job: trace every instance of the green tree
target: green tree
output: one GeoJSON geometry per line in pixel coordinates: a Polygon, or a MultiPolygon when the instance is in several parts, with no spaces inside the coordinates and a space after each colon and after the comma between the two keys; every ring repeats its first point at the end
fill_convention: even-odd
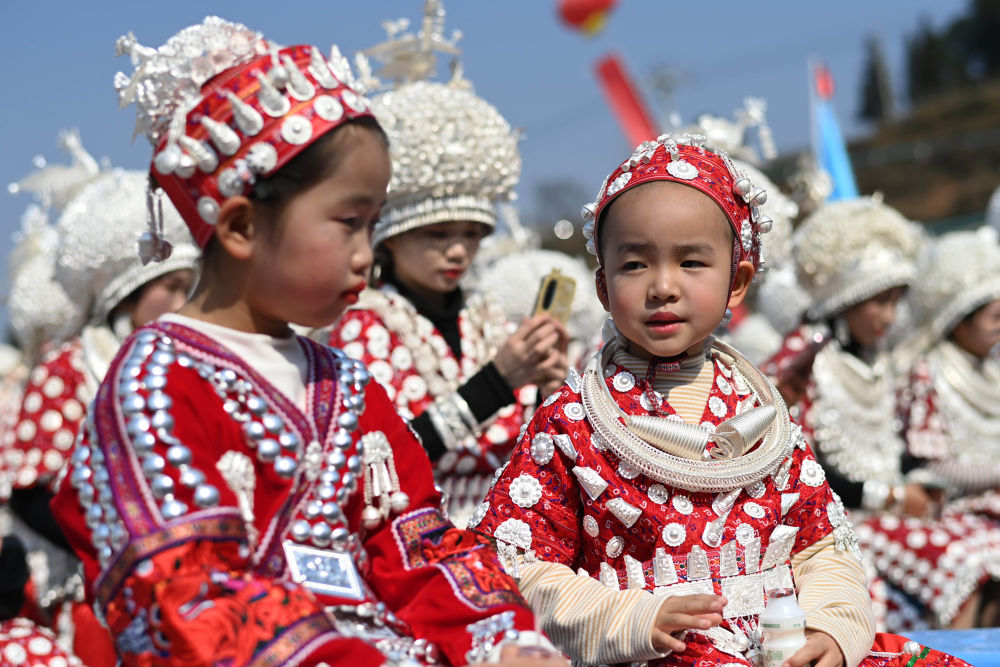
{"type": "Polygon", "coordinates": [[[888,69],[879,39],[871,35],[866,41],[866,58],[861,86],[860,105],[858,112],[859,118],[880,124],[892,118],[894,111],[893,97],[888,69]]]}
{"type": "Polygon", "coordinates": [[[1000,0],[971,0],[966,14],[952,23],[946,34],[950,46],[961,63],[963,72],[967,78],[974,80],[990,79],[1000,77],[1000,4],[1000,0]]]}
{"type": "Polygon", "coordinates": [[[934,30],[926,20],[922,20],[916,34],[907,39],[906,57],[907,61],[907,92],[911,103],[919,103],[964,84],[968,80],[964,65],[954,47],[954,42],[934,30]]]}

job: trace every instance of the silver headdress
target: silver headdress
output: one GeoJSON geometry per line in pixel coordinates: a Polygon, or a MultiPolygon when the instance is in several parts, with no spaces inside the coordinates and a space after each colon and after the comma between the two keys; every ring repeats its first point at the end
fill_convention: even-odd
{"type": "Polygon", "coordinates": [[[982,306],[1000,297],[1000,243],[997,231],[991,227],[983,227],[977,230],[954,232],[928,243],[918,262],[920,280],[913,285],[911,297],[924,319],[934,341],[945,338],[960,320],[982,306]]]}
{"type": "Polygon", "coordinates": [[[445,84],[424,80],[435,72],[437,51],[458,57],[460,51],[454,46],[461,34],[456,31],[450,40],[443,38],[444,11],[438,0],[427,0],[421,30],[415,35],[402,32],[408,24],[405,20],[385,24],[390,40],[364,51],[387,64],[376,73],[395,79],[389,89],[372,100],[374,113],[389,136],[393,171],[388,200],[372,241],[376,246],[387,238],[419,227],[447,221],[476,221],[493,228],[497,219],[497,204],[510,200],[520,177],[521,160],[517,147],[518,135],[494,107],[474,94],[457,61],[453,62],[451,79],[445,84]]]}
{"type": "MultiPolygon", "coordinates": [[[[119,72],[114,81],[122,106],[135,104],[138,118],[135,132],[144,134],[154,146],[152,174],[188,224],[197,243],[203,248],[212,236],[219,211],[228,197],[247,194],[258,178],[270,176],[315,141],[343,123],[372,114],[348,62],[334,45],[329,60],[313,46],[301,45],[281,48],[245,26],[210,16],[200,24],[186,28],[157,49],[140,45],[131,33],[117,41],[118,54],[130,56],[136,71],[130,75],[119,72]]],[[[144,261],[164,259],[170,255],[170,245],[161,234],[158,208],[150,197],[150,228],[139,243],[144,261]]]]}
{"type": "Polygon", "coordinates": [[[55,256],[59,235],[49,223],[46,212],[40,206],[32,204],[22,216],[22,224],[17,243],[11,253],[11,285],[7,303],[10,321],[15,336],[29,363],[35,362],[45,343],[58,343],[73,336],[83,324],[84,313],[54,278],[55,256]]]}
{"type": "Polygon", "coordinates": [[[163,204],[163,230],[166,237],[174,239],[173,253],[164,261],[147,265],[143,264],[136,252],[136,239],[146,227],[148,174],[141,172],[116,169],[106,173],[82,190],[68,205],[58,221],[59,245],[56,258],[55,277],[75,303],[85,306],[91,323],[103,323],[112,310],[126,297],[139,287],[155,278],[175,270],[195,268],[199,253],[179,215],[169,201],[163,204]]]}
{"type": "Polygon", "coordinates": [[[131,76],[119,71],[113,80],[122,108],[134,103],[139,110],[134,135],[143,134],[155,148],[166,135],[175,144],[184,133],[187,114],[200,102],[202,84],[229,68],[266,54],[273,45],[259,34],[240,24],[230,22],[215,16],[208,16],[203,23],[181,30],[159,49],[140,45],[132,32],[118,39],[116,46],[117,55],[129,55],[136,72],[131,76]]]}
{"type": "Polygon", "coordinates": [[[795,234],[796,268],[801,285],[809,293],[812,303],[807,313],[811,319],[818,320],[833,316],[890,288],[910,284],[916,274],[915,261],[923,240],[919,228],[894,209],[883,203],[880,197],[862,197],[857,199],[828,203],[810,215],[795,234]]]}
{"type": "Polygon", "coordinates": [[[14,246],[8,258],[8,268],[11,282],[8,298],[8,310],[13,331],[30,364],[35,360],[44,344],[61,342],[77,333],[85,317],[82,307],[70,297],[54,277],[58,233],[49,221],[52,216],[58,216],[67,204],[89,183],[100,177],[101,172],[98,163],[83,147],[78,133],[74,129],[59,133],[59,144],[72,158],[71,164],[49,164],[41,156],[35,159],[36,170],[7,188],[12,193],[30,192],[36,200],[22,214],[20,231],[14,235],[14,246]]]}

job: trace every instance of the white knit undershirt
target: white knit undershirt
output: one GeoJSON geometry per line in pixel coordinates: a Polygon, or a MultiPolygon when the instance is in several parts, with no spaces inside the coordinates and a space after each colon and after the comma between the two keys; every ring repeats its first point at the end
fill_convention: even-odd
{"type": "Polygon", "coordinates": [[[306,379],[308,371],[307,358],[295,334],[284,337],[273,337],[268,335],[244,332],[220,325],[177,314],[166,314],[160,317],[159,321],[176,323],[193,329],[217,341],[245,362],[302,410],[306,412],[306,379]]]}

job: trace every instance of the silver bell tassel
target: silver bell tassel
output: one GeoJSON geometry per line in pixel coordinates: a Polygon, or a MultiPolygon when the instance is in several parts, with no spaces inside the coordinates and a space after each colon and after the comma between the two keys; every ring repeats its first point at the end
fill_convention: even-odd
{"type": "Polygon", "coordinates": [[[169,258],[172,253],[172,244],[163,237],[163,219],[162,190],[157,188],[155,194],[151,188],[147,188],[147,220],[148,230],[142,233],[138,240],[138,252],[140,260],[144,266],[152,261],[161,262],[169,258]]]}
{"type": "Polygon", "coordinates": [[[363,451],[364,499],[365,507],[362,511],[362,522],[365,528],[372,529],[392,513],[398,513],[409,507],[409,496],[401,490],[398,476],[395,467],[391,445],[382,431],[372,431],[360,438],[363,451]],[[376,498],[379,504],[378,509],[373,505],[376,498]]]}

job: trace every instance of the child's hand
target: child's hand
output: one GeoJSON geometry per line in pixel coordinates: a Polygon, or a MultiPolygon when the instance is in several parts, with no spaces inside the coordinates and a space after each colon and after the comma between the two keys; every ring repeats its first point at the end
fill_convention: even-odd
{"type": "Polygon", "coordinates": [[[721,613],[726,601],[724,597],[716,595],[697,594],[695,595],[671,596],[666,598],[658,610],[652,633],[652,642],[655,649],[664,652],[671,650],[679,653],[685,649],[684,642],[671,635],[672,633],[685,630],[706,630],[721,623],[722,619],[721,613]]]}
{"type": "Polygon", "coordinates": [[[933,514],[934,502],[933,498],[924,487],[916,483],[905,484],[903,498],[899,499],[899,504],[900,512],[905,516],[920,518],[927,518],[933,514]]]}
{"type": "Polygon", "coordinates": [[[790,658],[783,663],[782,667],[802,667],[813,660],[814,667],[843,667],[845,663],[843,654],[833,638],[823,632],[806,629],[807,640],[805,645],[790,658]]]}
{"type": "Polygon", "coordinates": [[[539,366],[551,358],[565,336],[565,328],[549,314],[539,314],[524,320],[518,329],[503,343],[493,360],[494,365],[512,389],[517,389],[533,380],[538,373],[539,366]]]}

